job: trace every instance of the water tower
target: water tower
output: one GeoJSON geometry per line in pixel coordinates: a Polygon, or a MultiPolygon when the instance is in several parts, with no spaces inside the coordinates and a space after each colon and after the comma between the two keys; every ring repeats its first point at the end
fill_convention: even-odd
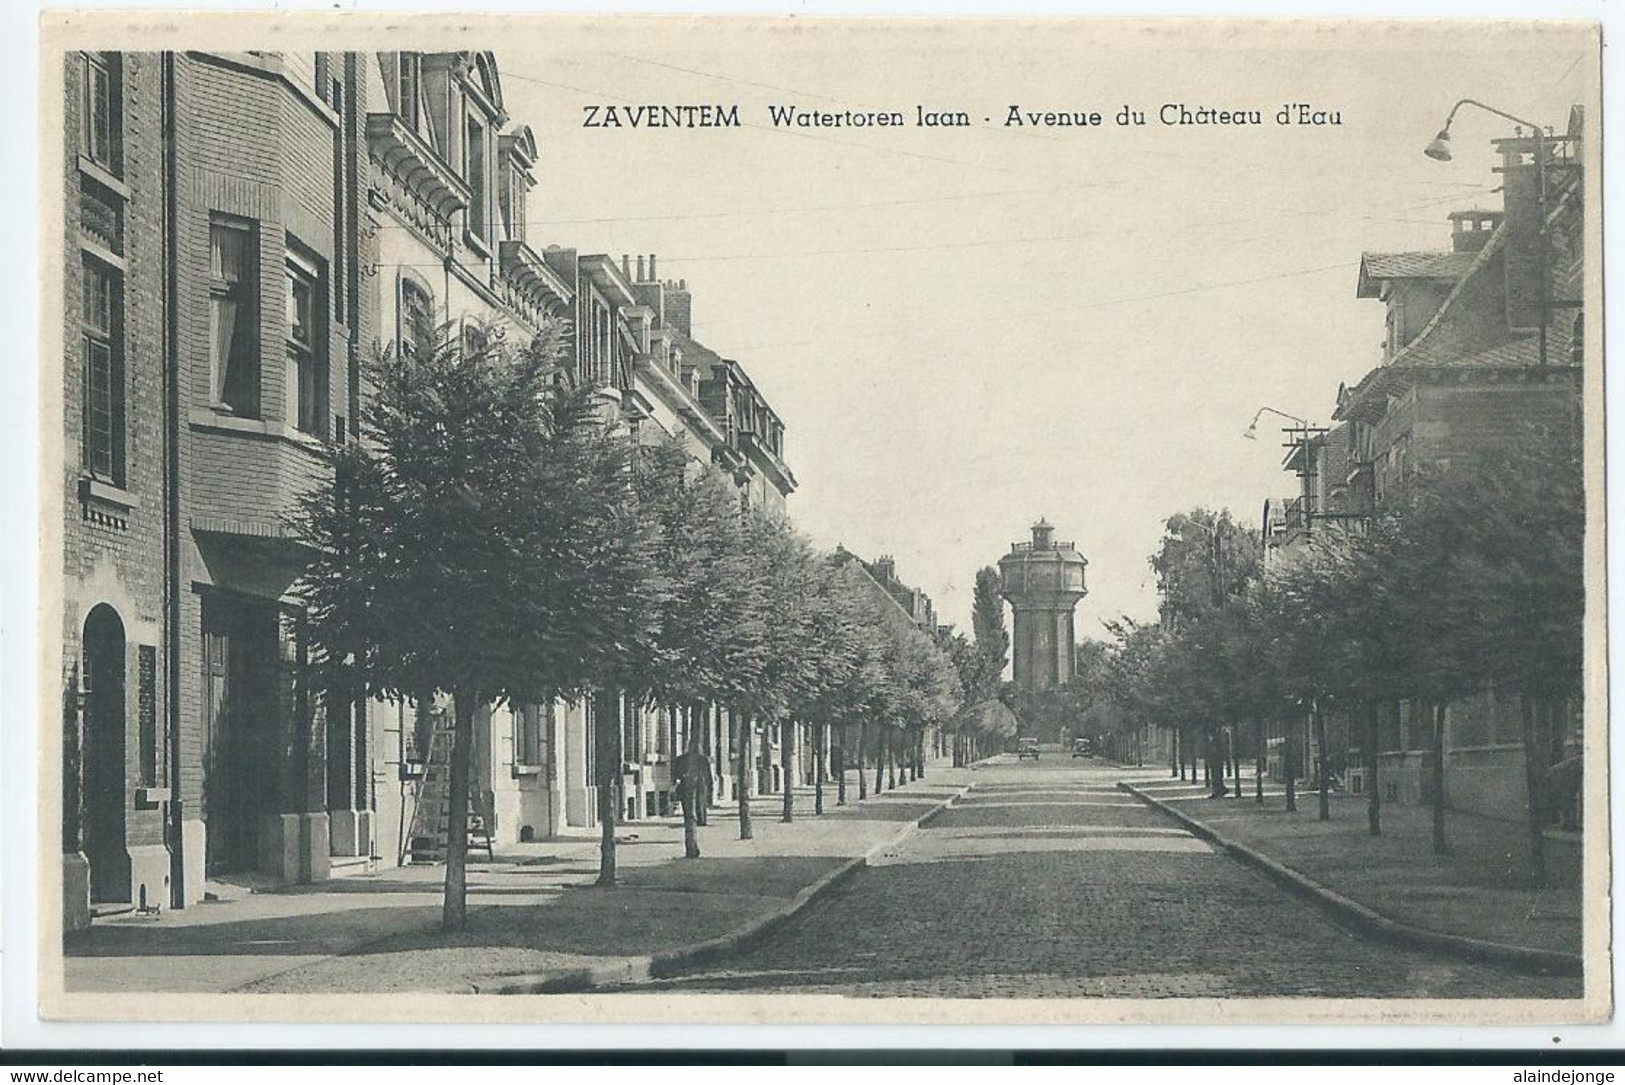
{"type": "Polygon", "coordinates": [[[1032,526],[1032,542],[1017,542],[999,562],[1002,597],[1010,603],[1014,613],[1013,646],[1014,681],[1019,691],[1033,693],[1068,683],[1074,675],[1074,608],[1087,593],[1084,574],[1087,562],[1073,543],[1053,540],[1053,527],[1042,519],[1032,526]]]}

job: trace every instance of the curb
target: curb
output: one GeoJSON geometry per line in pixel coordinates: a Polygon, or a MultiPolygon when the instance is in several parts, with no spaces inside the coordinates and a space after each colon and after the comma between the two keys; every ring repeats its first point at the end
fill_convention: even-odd
{"type": "Polygon", "coordinates": [[[1353,930],[1393,944],[1450,955],[1476,962],[1492,962],[1507,965],[1522,971],[1556,975],[1582,976],[1583,956],[1554,950],[1544,950],[1429,930],[1395,920],[1330,889],[1250,847],[1227,838],[1209,826],[1123,781],[1118,781],[1117,787],[1176,821],[1193,833],[1264,873],[1271,880],[1330,914],[1334,919],[1353,930]]]}
{"type": "Polygon", "coordinates": [[[723,935],[649,955],[621,958],[599,965],[499,983],[472,985],[472,993],[505,995],[581,993],[608,986],[636,986],[675,976],[694,967],[741,951],[776,930],[814,901],[868,866],[872,859],[939,816],[971,789],[969,784],[959,787],[956,793],[913,821],[893,837],[874,844],[862,854],[849,859],[797,892],[791,899],[777,909],[723,935]]]}

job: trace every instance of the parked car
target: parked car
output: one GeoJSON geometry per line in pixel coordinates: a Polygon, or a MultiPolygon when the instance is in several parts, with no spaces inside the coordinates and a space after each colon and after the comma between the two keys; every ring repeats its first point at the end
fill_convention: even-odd
{"type": "Polygon", "coordinates": [[[1072,746],[1072,758],[1093,758],[1094,754],[1091,739],[1081,737],[1074,739],[1072,746]]]}
{"type": "Polygon", "coordinates": [[[1018,745],[1018,761],[1030,758],[1036,760],[1040,758],[1040,748],[1036,739],[1020,739],[1018,745]]]}

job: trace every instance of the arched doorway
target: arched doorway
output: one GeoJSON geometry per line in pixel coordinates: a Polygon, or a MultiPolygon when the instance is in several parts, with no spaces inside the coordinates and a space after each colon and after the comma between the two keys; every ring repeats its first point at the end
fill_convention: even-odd
{"type": "Polygon", "coordinates": [[[86,619],[83,639],[82,688],[85,692],[83,765],[84,779],[84,849],[90,868],[91,896],[92,901],[125,901],[130,898],[129,865],[126,847],[126,813],[128,802],[126,755],[125,641],[124,625],[113,607],[103,604],[96,606],[86,619]]]}

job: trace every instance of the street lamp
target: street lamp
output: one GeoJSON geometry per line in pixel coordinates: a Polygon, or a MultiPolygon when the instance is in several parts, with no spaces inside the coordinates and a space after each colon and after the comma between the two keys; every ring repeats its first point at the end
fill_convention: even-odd
{"type": "Polygon", "coordinates": [[[1306,420],[1271,407],[1266,406],[1260,408],[1255,414],[1249,426],[1242,436],[1246,440],[1257,441],[1257,429],[1260,419],[1266,412],[1288,420],[1296,422],[1302,427],[1308,428],[1309,424],[1306,420]]]}
{"type": "Polygon", "coordinates": [[[1452,161],[1450,129],[1458,110],[1465,105],[1470,105],[1510,121],[1519,126],[1531,130],[1535,143],[1538,260],[1540,280],[1538,291],[1539,321],[1538,353],[1540,367],[1548,365],[1548,341],[1549,277],[1547,247],[1547,219],[1546,162],[1549,137],[1541,126],[1474,99],[1462,98],[1453,105],[1442,128],[1424,150],[1426,156],[1436,161],[1447,162],[1452,161]]]}

